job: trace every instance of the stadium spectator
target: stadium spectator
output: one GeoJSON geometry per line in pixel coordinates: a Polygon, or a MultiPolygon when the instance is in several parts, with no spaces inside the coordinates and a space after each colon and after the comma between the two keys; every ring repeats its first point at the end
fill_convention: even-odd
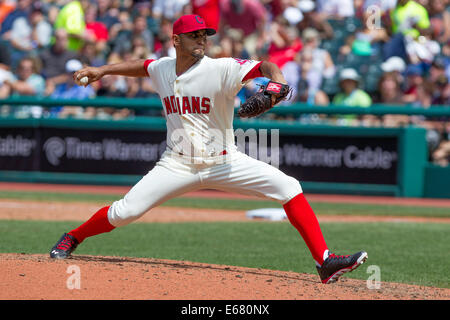
{"type": "MultiPolygon", "coordinates": [[[[10,91],[8,87],[3,85],[5,80],[9,80],[10,82],[14,80],[14,76],[11,70],[10,48],[6,41],[0,41],[0,99],[8,98],[10,91]]],[[[8,115],[10,112],[10,106],[4,105],[0,107],[0,115],[8,115]]]]}
{"type": "Polygon", "coordinates": [[[132,98],[140,98],[147,97],[147,93],[142,89],[142,78],[128,77],[126,77],[125,81],[127,89],[124,93],[123,97],[132,98]]]}
{"type": "MultiPolygon", "coordinates": [[[[119,76],[115,75],[111,75],[101,78],[100,85],[97,91],[97,96],[116,97],[125,96],[127,89],[127,85],[124,77],[119,76]]],[[[112,64],[121,62],[126,61],[132,58],[132,52],[122,52],[124,53],[114,55],[110,55],[108,63],[112,64]]],[[[98,110],[102,117],[106,118],[111,117],[114,112],[114,108],[102,108],[98,110]]]]}
{"type": "Polygon", "coordinates": [[[391,12],[391,26],[392,34],[400,33],[404,35],[409,35],[411,38],[416,39],[420,36],[430,31],[430,21],[428,13],[425,7],[415,1],[411,0],[398,0],[397,5],[391,12]]]}
{"type": "Polygon", "coordinates": [[[168,20],[175,21],[182,13],[185,6],[190,6],[190,0],[154,0],[152,8],[153,17],[154,17],[158,20],[165,18],[170,19],[168,20]]]}
{"type": "MultiPolygon", "coordinates": [[[[150,96],[156,97],[155,92],[151,84],[151,79],[147,78],[143,79],[139,78],[134,78],[115,76],[107,76],[102,78],[101,83],[97,91],[97,96],[108,97],[118,97],[137,98],[152,97],[150,96]]],[[[117,108],[104,107],[100,108],[96,108],[96,117],[100,119],[112,119],[116,120],[132,116],[135,114],[134,110],[126,108],[117,109],[117,108]]],[[[145,110],[141,110],[136,113],[138,115],[153,115],[161,116],[161,112],[156,111],[156,113],[151,110],[147,111],[145,110]]]]}
{"type": "Polygon", "coordinates": [[[391,37],[383,47],[383,54],[385,60],[393,56],[399,56],[403,59],[408,62],[409,58],[406,49],[407,43],[414,43],[419,36],[425,34],[429,33],[430,23],[428,13],[424,7],[415,1],[409,0],[398,0],[395,8],[391,10],[389,14],[384,21],[386,25],[386,28],[391,37]]]}
{"type": "MultiPolygon", "coordinates": [[[[430,155],[439,146],[443,138],[446,133],[446,125],[448,121],[448,117],[436,117],[414,116],[410,117],[412,124],[423,127],[427,130],[426,134],[426,138],[428,145],[430,155]]],[[[436,84],[424,79],[421,84],[417,86],[417,100],[409,104],[414,107],[421,108],[428,108],[432,105],[433,101],[433,96],[435,89],[436,84]]]]}
{"type": "Polygon", "coordinates": [[[11,63],[12,68],[16,67],[18,61],[25,56],[37,55],[40,50],[48,46],[50,43],[52,32],[52,27],[45,19],[41,2],[37,1],[32,3],[32,9],[27,17],[22,16],[15,19],[11,28],[9,38],[12,52],[11,55],[12,60],[11,63]]]}
{"type": "Polygon", "coordinates": [[[446,139],[446,140],[441,141],[437,148],[433,151],[432,156],[432,162],[437,165],[444,167],[448,166],[450,163],[450,140],[446,139]]]}
{"type": "MultiPolygon", "coordinates": [[[[175,57],[175,49],[173,45],[172,36],[172,22],[165,18],[160,21],[160,26],[155,40],[154,51],[157,57],[166,56],[175,57]]],[[[209,46],[209,41],[208,44],[209,46]]]]}
{"type": "Polygon", "coordinates": [[[410,39],[406,41],[406,51],[408,55],[409,60],[411,64],[418,64],[422,63],[426,64],[430,64],[439,53],[441,49],[440,45],[437,41],[433,40],[429,32],[427,35],[421,36],[416,40],[412,40],[410,39]]]}
{"type": "Polygon", "coordinates": [[[447,4],[446,9],[443,14],[443,27],[445,31],[444,32],[443,36],[439,39],[441,43],[445,43],[449,41],[450,41],[450,4],[448,0],[447,0],[447,4]]]}
{"type": "Polygon", "coordinates": [[[15,9],[15,5],[16,5],[15,1],[9,0],[0,0],[0,25],[1,25],[7,16],[15,9]]]}
{"type": "Polygon", "coordinates": [[[89,4],[89,0],[82,0],[80,1],[72,1],[63,6],[57,15],[56,20],[54,26],[55,29],[63,29],[67,31],[68,37],[68,42],[67,49],[71,51],[77,51],[82,47],[85,35],[86,27],[84,15],[84,11],[89,4]]]}
{"type": "Polygon", "coordinates": [[[0,40],[0,70],[4,70],[9,71],[11,70],[11,59],[10,46],[8,42],[6,41],[0,40]]]}
{"type": "Polygon", "coordinates": [[[95,42],[91,41],[85,41],[85,42],[78,56],[79,60],[84,64],[91,66],[95,66],[97,67],[106,64],[106,60],[103,53],[104,52],[98,51],[98,47],[97,47],[95,42]]]}
{"type": "Polygon", "coordinates": [[[289,25],[285,19],[280,17],[271,24],[271,29],[269,35],[270,41],[268,49],[268,60],[273,63],[277,65],[281,70],[287,62],[294,60],[296,55],[302,48],[303,44],[299,37],[298,29],[294,27],[289,25]]]}
{"type": "Polygon", "coordinates": [[[442,77],[446,77],[446,67],[444,59],[440,57],[436,57],[438,58],[435,58],[430,67],[429,72],[428,80],[433,83],[436,83],[438,79],[442,77]]]}
{"type": "Polygon", "coordinates": [[[4,40],[9,40],[9,31],[10,31],[15,20],[20,17],[24,17],[26,18],[29,14],[31,7],[32,0],[17,0],[16,6],[15,6],[14,10],[10,11],[9,13],[4,19],[1,25],[0,30],[0,34],[4,40]]]}
{"type": "Polygon", "coordinates": [[[32,11],[30,17],[30,25],[32,28],[31,32],[32,46],[36,48],[38,53],[39,52],[50,45],[53,29],[51,25],[48,21],[45,15],[45,11],[42,2],[38,1],[34,1],[32,7],[32,11]]]}
{"type": "MultiPolygon", "coordinates": [[[[129,77],[110,77],[103,84],[101,95],[112,96],[110,97],[142,98],[150,96],[143,88],[142,84],[145,79],[129,77]],[[116,87],[119,83],[120,88],[116,87]]],[[[110,119],[117,120],[127,118],[135,115],[135,111],[128,108],[113,108],[105,107],[103,108],[97,108],[97,118],[104,119],[110,119]]],[[[140,111],[137,115],[149,115],[144,111],[140,111]]]]}
{"type": "Polygon", "coordinates": [[[75,52],[67,50],[68,41],[68,37],[67,32],[63,29],[57,29],[54,33],[55,40],[53,45],[47,49],[42,52],[39,56],[42,62],[42,74],[46,79],[48,88],[47,90],[47,94],[51,93],[49,90],[55,86],[64,82],[67,81],[67,75],[65,66],[68,61],[75,58],[78,54],[75,52]]]}
{"type": "MultiPolygon", "coordinates": [[[[124,95],[125,93],[126,88],[126,84],[123,78],[118,76],[112,75],[111,76],[103,77],[101,81],[101,85],[97,92],[97,96],[113,97],[116,96],[124,95]]],[[[114,61],[114,63],[118,63],[124,60],[116,60],[118,61],[114,61]]]]}
{"type": "Polygon", "coordinates": [[[147,22],[146,18],[142,16],[139,16],[134,19],[132,30],[122,30],[117,37],[114,42],[113,50],[110,55],[110,59],[116,59],[121,55],[131,51],[133,48],[133,43],[136,39],[140,38],[143,42],[146,50],[153,51],[154,45],[154,36],[147,27],[147,22]]]}
{"type": "Polygon", "coordinates": [[[411,102],[411,105],[415,107],[425,108],[429,108],[432,104],[433,100],[433,96],[435,88],[435,83],[433,83],[425,79],[426,80],[422,81],[419,85],[418,84],[416,90],[417,100],[411,102]]]}
{"type": "Polygon", "coordinates": [[[325,50],[320,48],[320,36],[317,30],[309,28],[304,30],[302,34],[303,48],[297,56],[301,70],[301,78],[307,81],[309,90],[312,92],[317,92],[321,87],[324,78],[330,78],[334,76],[336,72],[335,66],[330,54],[325,50]]]}
{"type": "Polygon", "coordinates": [[[316,0],[318,14],[319,13],[324,16],[328,19],[341,19],[349,17],[353,17],[355,14],[354,4],[353,0],[316,0]]]}
{"type": "MultiPolygon", "coordinates": [[[[399,94],[401,94],[402,90],[401,84],[404,82],[404,73],[406,69],[407,66],[404,60],[399,57],[391,57],[380,65],[381,69],[383,72],[383,74],[387,74],[387,73],[391,74],[396,77],[396,81],[399,85],[400,86],[399,90],[399,94]]],[[[382,75],[380,79],[379,80],[379,84],[382,79],[384,79],[382,75]]],[[[380,89],[379,85],[377,89],[380,89]]]]}
{"type": "Polygon", "coordinates": [[[25,95],[42,95],[44,91],[45,87],[45,81],[43,77],[39,75],[40,71],[38,68],[39,62],[36,58],[27,57],[22,59],[19,63],[16,71],[17,75],[17,79],[14,81],[9,83],[11,87],[12,94],[25,95]]]}
{"type": "Polygon", "coordinates": [[[403,97],[401,87],[401,83],[398,76],[395,72],[386,72],[380,78],[378,87],[379,97],[376,102],[379,103],[391,105],[403,105],[403,97]]]}
{"type": "Polygon", "coordinates": [[[316,78],[308,78],[310,74],[317,76],[311,69],[313,62],[312,50],[303,50],[296,56],[295,61],[286,63],[282,71],[288,84],[293,88],[291,102],[299,101],[307,103],[311,105],[329,105],[329,98],[317,85],[316,78]],[[312,87],[308,81],[307,80],[312,80],[312,87]]]}
{"type": "Polygon", "coordinates": [[[132,45],[131,54],[133,59],[146,59],[151,58],[153,54],[142,36],[134,36],[132,40],[132,45]]]}
{"type": "Polygon", "coordinates": [[[282,10],[282,14],[271,18],[272,21],[276,21],[280,19],[283,19],[287,21],[289,25],[294,26],[304,19],[304,16],[302,12],[298,6],[297,3],[293,3],[292,1],[283,1],[281,2],[282,6],[281,8],[282,10]]]}
{"type": "Polygon", "coordinates": [[[221,3],[221,13],[219,31],[219,35],[221,38],[228,28],[241,29],[244,34],[244,46],[251,57],[255,57],[257,51],[262,49],[267,40],[267,35],[265,30],[268,19],[268,13],[264,6],[257,0],[223,0],[221,3]]]}
{"type": "Polygon", "coordinates": [[[391,57],[381,64],[381,69],[386,73],[391,72],[395,72],[398,74],[400,74],[404,72],[406,68],[406,64],[404,60],[399,57],[392,56],[394,57],[391,57]]]}
{"type": "MultiPolygon", "coordinates": [[[[81,100],[95,97],[96,93],[90,84],[86,87],[77,85],[72,76],[75,71],[77,71],[83,67],[82,63],[78,60],[72,59],[65,64],[65,68],[67,75],[67,81],[56,85],[50,96],[51,98],[60,99],[79,99],[81,100]]],[[[52,116],[56,116],[62,118],[72,117],[79,118],[92,118],[95,113],[95,108],[90,108],[85,111],[83,107],[79,106],[62,106],[60,107],[52,107],[50,110],[52,116]]]]}
{"type": "Polygon", "coordinates": [[[43,2],[46,14],[46,18],[53,27],[60,10],[60,6],[55,2],[43,2]]]}
{"type": "Polygon", "coordinates": [[[360,77],[356,70],[351,68],[347,68],[342,70],[339,75],[340,86],[342,91],[335,96],[332,103],[340,105],[349,106],[369,107],[372,103],[372,99],[368,94],[358,87],[359,85],[360,77]]]}
{"type": "MultiPolygon", "coordinates": [[[[327,105],[330,101],[343,101],[366,100],[358,93],[347,97],[343,91],[336,95],[337,85],[333,78],[335,71],[352,66],[365,80],[360,82],[378,103],[410,105],[421,107],[439,104],[450,105],[450,88],[448,82],[450,75],[450,6],[448,0],[316,0],[184,0],[180,1],[80,0],[45,0],[39,1],[17,0],[17,9],[10,5],[16,1],[0,1],[0,22],[3,26],[0,32],[4,40],[0,45],[0,97],[9,96],[9,84],[1,85],[4,79],[12,80],[13,60],[20,61],[7,50],[24,48],[23,55],[30,53],[30,27],[43,17],[36,14],[34,19],[24,19],[37,2],[43,4],[44,17],[53,28],[54,39],[48,48],[49,32],[31,32],[45,39],[41,44],[42,75],[47,81],[46,93],[50,94],[58,85],[67,81],[66,62],[75,58],[88,65],[99,65],[137,58],[157,58],[174,55],[172,40],[172,20],[187,11],[203,16],[209,26],[220,29],[217,35],[211,38],[206,48],[209,56],[216,57],[231,56],[243,59],[265,59],[280,65],[287,81],[294,89],[294,97],[288,103],[299,101],[314,105],[327,105]],[[68,50],[67,31],[77,34],[74,39],[81,45],[68,50]],[[146,35],[132,35],[139,27],[146,35]],[[72,19],[76,20],[71,31],[67,23],[72,19]],[[367,61],[358,59],[357,55],[368,55],[367,61]],[[343,26],[333,30],[329,23],[343,26]],[[378,21],[377,13],[382,13],[382,19],[378,21]],[[377,21],[381,24],[371,28],[377,21]],[[65,33],[58,26],[66,28],[65,33]],[[339,46],[341,55],[337,56],[339,46]],[[356,27],[362,22],[362,28],[356,27]],[[86,32],[82,32],[84,23],[86,32]],[[342,43],[349,33],[347,41],[342,43]]],[[[151,79],[127,82],[123,79],[112,77],[102,82],[92,84],[92,89],[100,95],[130,97],[154,96],[151,79]]],[[[242,99],[248,98],[257,87],[246,86],[238,96],[242,99]]],[[[408,124],[404,121],[389,121],[391,126],[408,124]]],[[[424,125],[426,119],[418,119],[416,125],[424,125]]],[[[114,109],[104,117],[113,118],[114,109]]],[[[134,115],[125,111],[117,116],[134,115]]],[[[383,116],[383,121],[386,126],[388,122],[383,116]]]]}
{"type": "Polygon", "coordinates": [[[447,42],[443,44],[442,48],[441,57],[443,60],[446,66],[446,75],[449,80],[450,78],[450,40],[447,41],[447,42]]]}
{"type": "Polygon", "coordinates": [[[302,18],[296,25],[301,34],[305,29],[310,28],[316,29],[320,34],[321,39],[332,39],[334,35],[334,31],[330,24],[325,16],[320,14],[316,10],[316,6],[314,1],[310,0],[300,0],[298,3],[298,7],[303,16],[302,18]]]}
{"type": "MultiPolygon", "coordinates": [[[[362,14],[365,13],[373,11],[378,10],[381,15],[383,15],[390,12],[391,10],[395,8],[398,0],[361,0],[358,6],[359,7],[361,8],[360,13],[361,13],[360,17],[362,17],[362,14]]],[[[359,1],[355,1],[356,4],[359,1]]]]}
{"type": "Polygon", "coordinates": [[[432,105],[445,105],[450,106],[450,83],[446,75],[441,75],[439,76],[438,76],[434,83],[435,83],[435,92],[434,90],[432,105]]]}
{"type": "Polygon", "coordinates": [[[324,91],[320,90],[321,89],[312,90],[308,87],[308,83],[304,80],[299,80],[296,90],[297,98],[296,96],[296,101],[302,102],[306,103],[310,105],[322,106],[326,106],[330,104],[329,98],[324,91]]]}
{"type": "Polygon", "coordinates": [[[112,1],[110,0],[99,0],[95,1],[97,2],[98,9],[96,21],[105,25],[108,30],[112,28],[115,25],[119,23],[119,16],[118,18],[119,13],[117,9],[112,6],[112,1]]]}
{"type": "Polygon", "coordinates": [[[424,76],[423,78],[424,73],[422,67],[418,65],[408,65],[405,71],[405,76],[406,80],[405,87],[403,93],[404,93],[403,102],[409,104],[418,101],[418,94],[417,90],[419,86],[421,86],[424,81],[424,76]]]}
{"type": "Polygon", "coordinates": [[[102,22],[95,20],[97,19],[98,7],[94,4],[91,3],[86,9],[85,18],[86,27],[86,31],[85,42],[89,41],[95,43],[97,52],[105,52],[106,48],[109,37],[108,29],[106,25],[102,22]]]}
{"type": "Polygon", "coordinates": [[[444,43],[450,38],[450,9],[448,12],[446,9],[446,0],[430,0],[429,9],[429,13],[431,29],[431,34],[433,39],[438,41],[444,43]]]}
{"type": "Polygon", "coordinates": [[[244,47],[243,38],[243,34],[242,30],[236,29],[228,29],[224,35],[220,40],[219,45],[208,48],[210,54],[216,58],[225,57],[233,57],[243,59],[249,59],[250,55],[249,54],[244,47]]]}
{"type": "Polygon", "coordinates": [[[172,39],[169,37],[165,36],[160,38],[159,43],[160,41],[160,48],[154,51],[155,58],[159,58],[168,56],[169,57],[175,57],[175,48],[173,45],[172,39]]]}
{"type": "MultiPolygon", "coordinates": [[[[40,96],[44,94],[45,88],[45,81],[43,77],[39,75],[38,62],[35,58],[26,57],[19,61],[16,73],[18,75],[11,80],[6,79],[3,83],[2,90],[6,90],[8,92],[0,94],[7,96],[40,96]]],[[[42,106],[19,106],[14,109],[16,117],[27,117],[31,116],[37,118],[41,117],[43,110],[42,106]]]]}
{"type": "MultiPolygon", "coordinates": [[[[350,68],[346,68],[341,71],[339,75],[339,82],[341,90],[333,99],[333,104],[352,107],[367,107],[371,106],[372,102],[371,98],[366,92],[359,88],[360,80],[360,76],[355,69],[350,68]]],[[[366,119],[371,121],[375,117],[359,116],[348,114],[350,115],[338,116],[338,124],[343,125],[357,125],[364,122],[366,119]]]]}
{"type": "Polygon", "coordinates": [[[367,12],[363,14],[362,21],[362,27],[349,35],[346,40],[344,45],[339,50],[341,54],[346,55],[351,52],[354,54],[362,56],[369,56],[380,53],[385,42],[389,40],[389,36],[385,28],[381,26],[374,27],[371,22],[372,16],[371,18],[372,12],[367,12]]]}
{"type": "MultiPolygon", "coordinates": [[[[398,106],[404,105],[401,87],[401,83],[399,79],[398,74],[394,71],[390,72],[387,72],[383,74],[379,81],[378,87],[379,97],[375,102],[381,104],[393,105],[398,106]]],[[[410,120],[408,115],[396,114],[387,114],[382,116],[382,120],[383,126],[388,127],[398,127],[405,126],[409,125],[410,120]]]]}
{"type": "MultiPolygon", "coordinates": [[[[107,27],[108,31],[108,39],[109,37],[108,46],[110,50],[114,43],[114,42],[118,35],[119,34],[123,31],[128,31],[132,29],[133,22],[131,17],[131,13],[129,11],[125,10],[120,10],[117,17],[117,22],[110,27],[107,27]]],[[[105,22],[100,21],[97,16],[96,22],[97,21],[103,23],[105,22]]]]}

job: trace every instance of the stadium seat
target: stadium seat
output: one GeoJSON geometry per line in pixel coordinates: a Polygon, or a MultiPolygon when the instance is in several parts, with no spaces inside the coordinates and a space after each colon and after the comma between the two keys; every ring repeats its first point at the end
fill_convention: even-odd
{"type": "Polygon", "coordinates": [[[329,79],[326,78],[324,79],[322,85],[322,89],[327,95],[332,96],[336,94],[340,91],[339,83],[339,79],[338,76],[334,76],[336,77],[328,78],[329,79]]]}
{"type": "Polygon", "coordinates": [[[368,70],[370,66],[370,62],[362,64],[361,64],[357,70],[360,75],[364,75],[368,73],[368,70]]]}
{"type": "Polygon", "coordinates": [[[349,68],[359,69],[360,66],[368,62],[368,57],[366,56],[361,56],[351,53],[346,56],[344,61],[343,62],[344,65],[349,68]]]}
{"type": "Polygon", "coordinates": [[[337,30],[342,29],[345,27],[345,22],[344,20],[336,19],[327,19],[327,21],[333,29],[333,30],[337,30]]]}
{"type": "Polygon", "coordinates": [[[341,45],[345,43],[346,38],[351,34],[344,29],[334,29],[333,40],[341,44],[341,45]]]}
{"type": "Polygon", "coordinates": [[[365,91],[369,93],[373,93],[377,91],[378,89],[378,83],[381,76],[382,75],[369,75],[365,77],[363,81],[363,87],[365,91]]]}
{"type": "Polygon", "coordinates": [[[363,84],[364,82],[364,88],[367,92],[372,93],[378,90],[378,83],[381,76],[382,76],[383,72],[380,65],[378,64],[372,64],[367,68],[367,72],[363,73],[362,74],[364,79],[363,84]]]}
{"type": "Polygon", "coordinates": [[[383,72],[382,68],[381,70],[381,65],[377,63],[378,64],[370,64],[368,70],[368,75],[381,75],[383,72]]]}
{"type": "Polygon", "coordinates": [[[349,33],[353,33],[357,30],[361,28],[363,26],[362,22],[359,18],[355,17],[347,17],[344,21],[345,30],[349,33]]]}
{"type": "Polygon", "coordinates": [[[321,46],[321,48],[329,52],[333,59],[333,61],[337,61],[337,57],[339,53],[339,48],[340,50],[341,45],[340,41],[337,41],[333,39],[334,40],[326,40],[322,41],[321,46]]]}

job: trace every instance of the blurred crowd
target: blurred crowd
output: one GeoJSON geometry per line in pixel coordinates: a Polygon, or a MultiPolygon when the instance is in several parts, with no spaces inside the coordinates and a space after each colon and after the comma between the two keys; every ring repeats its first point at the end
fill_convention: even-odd
{"type": "MultiPolygon", "coordinates": [[[[150,78],[131,78],[108,76],[86,87],[77,86],[72,79],[73,72],[87,65],[96,66],[134,59],[157,58],[176,55],[171,40],[173,22],[181,15],[194,13],[202,16],[209,26],[219,31],[208,42],[207,55],[211,57],[230,57],[270,61],[278,65],[294,90],[292,98],[283,104],[301,102],[323,108],[330,104],[367,107],[372,105],[409,106],[420,108],[443,105],[450,107],[450,0],[155,0],[151,1],[115,0],[40,0],[0,0],[0,99],[15,96],[46,96],[55,98],[82,99],[93,97],[158,97],[153,88],[150,78]]],[[[447,165],[450,158],[450,123],[447,117],[434,118],[402,115],[368,116],[347,115],[327,116],[319,114],[280,116],[265,113],[264,118],[311,123],[396,127],[413,124],[427,128],[431,159],[438,164],[447,165]]],[[[0,115],[13,114],[17,117],[62,117],[119,119],[140,115],[160,116],[161,111],[100,108],[23,106],[19,107],[0,106],[0,115]]],[[[236,99],[236,107],[256,91],[267,79],[259,78],[245,86],[236,99]]]]}

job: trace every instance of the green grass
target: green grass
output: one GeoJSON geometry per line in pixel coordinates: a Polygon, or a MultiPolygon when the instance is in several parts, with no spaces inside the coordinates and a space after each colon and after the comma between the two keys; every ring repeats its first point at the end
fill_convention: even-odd
{"type": "MultiPolygon", "coordinates": [[[[136,223],[117,229],[110,233],[89,238],[77,249],[76,254],[105,255],[137,257],[148,257],[263,268],[316,274],[315,267],[308,249],[294,228],[287,222],[223,222],[219,223],[136,223]]],[[[368,280],[367,266],[378,265],[381,271],[381,281],[388,281],[450,288],[447,275],[450,258],[448,254],[450,239],[450,224],[388,223],[323,223],[322,227],[325,238],[331,250],[337,253],[351,253],[363,249],[369,253],[368,263],[347,276],[354,278],[368,280]]],[[[63,232],[78,226],[78,222],[11,221],[3,219],[0,223],[0,252],[39,253],[46,254],[63,232]]]]}
{"type": "MultiPolygon", "coordinates": [[[[445,217],[450,217],[450,208],[430,207],[409,206],[374,204],[336,203],[311,202],[311,206],[317,214],[326,215],[373,215],[382,216],[386,215],[393,216],[445,217]]],[[[264,200],[255,200],[204,198],[175,198],[166,202],[161,206],[181,207],[219,209],[232,210],[249,210],[253,209],[273,207],[278,208],[282,206],[276,202],[264,200]]],[[[123,195],[118,195],[63,193],[51,192],[34,192],[0,191],[0,198],[41,201],[78,202],[110,203],[121,198],[123,195]]]]}
{"type": "MultiPolygon", "coordinates": [[[[75,254],[104,255],[159,258],[272,269],[316,274],[315,267],[307,247],[294,228],[287,222],[248,222],[194,223],[135,223],[86,240],[77,250],[75,254]]],[[[369,262],[348,276],[353,278],[368,279],[367,267],[374,264],[380,267],[382,281],[388,281],[449,288],[447,273],[450,260],[448,243],[450,243],[450,224],[423,223],[321,223],[323,232],[330,249],[338,253],[351,253],[363,249],[369,253],[369,262]]],[[[78,226],[80,222],[17,221],[0,220],[0,252],[47,253],[63,232],[78,226]]],[[[450,208],[442,208],[364,204],[310,202],[314,210],[319,215],[377,215],[439,217],[450,217],[450,208]]],[[[277,202],[258,200],[195,198],[177,198],[165,202],[163,206],[241,210],[282,206],[277,202]]],[[[0,198],[40,201],[110,203],[123,197],[119,195],[0,191],[0,198]]]]}

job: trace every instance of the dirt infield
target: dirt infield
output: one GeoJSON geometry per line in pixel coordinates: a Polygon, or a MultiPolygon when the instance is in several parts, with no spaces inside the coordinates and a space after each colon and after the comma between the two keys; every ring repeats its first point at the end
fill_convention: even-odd
{"type": "MultiPolygon", "coordinates": [[[[450,289],[436,288],[382,282],[379,289],[368,289],[366,281],[343,278],[337,283],[330,285],[321,284],[317,275],[302,274],[290,272],[166,260],[121,257],[75,256],[71,259],[60,261],[51,260],[48,255],[0,254],[0,299],[22,300],[73,299],[102,299],[201,300],[325,300],[333,299],[368,300],[450,300],[450,289]],[[78,271],[80,282],[70,282],[78,271]]],[[[85,203],[68,203],[25,201],[2,199],[0,203],[0,219],[29,220],[86,220],[98,209],[98,205],[85,203]]],[[[245,211],[207,210],[184,208],[159,207],[146,214],[139,222],[206,221],[239,221],[246,220],[245,211]]],[[[386,217],[362,217],[318,216],[320,222],[344,221],[353,222],[384,221],[404,221],[450,223],[449,218],[386,217]]],[[[18,188],[20,184],[12,184],[8,190],[18,188]]],[[[110,188],[111,192],[120,193],[118,189],[110,188]]],[[[208,196],[204,193],[194,196],[208,196]]],[[[29,185],[27,190],[32,189],[33,185],[29,185]]],[[[43,185],[38,185],[40,191],[43,185]]]]}
{"type": "Polygon", "coordinates": [[[91,299],[104,300],[133,299],[168,300],[321,300],[337,299],[360,300],[450,300],[450,289],[441,289],[392,283],[381,283],[380,289],[368,289],[366,281],[343,278],[333,285],[323,285],[318,280],[318,276],[288,272],[167,260],[119,257],[76,256],[72,259],[56,261],[42,255],[0,254],[0,299],[25,299],[29,300],[50,299],[54,300],[65,299],[76,299],[80,300],[91,299]]]}
{"type": "MultiPolygon", "coordinates": [[[[343,203],[359,203],[376,204],[397,205],[416,206],[439,207],[450,208],[450,199],[413,198],[404,198],[377,196],[365,196],[317,194],[306,194],[308,201],[322,202],[343,203]]],[[[27,183],[18,183],[0,182],[0,190],[11,191],[30,191],[53,192],[80,193],[111,194],[124,195],[132,186],[104,186],[82,185],[75,185],[47,184],[41,183],[37,184],[27,183]]],[[[206,197],[236,199],[259,199],[255,197],[238,194],[232,194],[214,190],[204,190],[186,193],[181,197],[206,197]]]]}
{"type": "MultiPolygon", "coordinates": [[[[88,203],[65,203],[33,201],[23,201],[4,199],[0,199],[0,219],[21,220],[73,221],[85,221],[95,212],[99,209],[99,205],[88,203]]],[[[234,210],[205,209],[191,208],[162,207],[155,207],[135,222],[189,222],[187,221],[202,222],[233,221],[250,221],[246,216],[246,211],[234,210]]],[[[424,217],[410,217],[404,216],[400,217],[384,216],[363,216],[317,215],[319,222],[418,222],[441,223],[450,223],[450,218],[424,217]]]]}

